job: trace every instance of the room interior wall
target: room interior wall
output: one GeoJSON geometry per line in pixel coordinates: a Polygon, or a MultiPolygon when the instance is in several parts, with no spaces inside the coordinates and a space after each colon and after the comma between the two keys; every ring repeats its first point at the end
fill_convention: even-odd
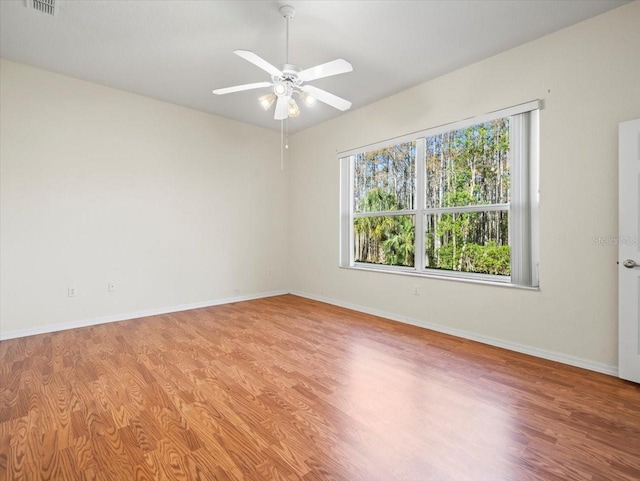
{"type": "Polygon", "coordinates": [[[640,117],[640,2],[635,2],[418,86],[294,135],[291,139],[291,285],[294,293],[370,312],[609,373],[615,373],[617,362],[617,157],[618,122],[640,117]],[[537,98],[545,102],[540,114],[540,290],[529,290],[339,268],[339,183],[338,152],[523,103],[537,98]]]}
{"type": "Polygon", "coordinates": [[[4,60],[0,65],[0,162],[0,263],[0,339],[68,327],[247,298],[287,291],[288,201],[288,170],[280,171],[280,137],[278,133],[4,60]],[[77,297],[68,297],[68,287],[76,287],[77,297]],[[109,293],[109,282],[116,288],[109,293]]]}

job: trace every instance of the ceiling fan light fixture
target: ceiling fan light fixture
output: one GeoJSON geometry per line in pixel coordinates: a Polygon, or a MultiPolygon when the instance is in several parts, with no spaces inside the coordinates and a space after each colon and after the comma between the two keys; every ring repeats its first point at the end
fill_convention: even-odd
{"type": "Polygon", "coordinates": [[[263,110],[268,110],[275,101],[276,100],[276,96],[273,92],[268,94],[264,95],[259,98],[260,105],[265,109],[263,110]]]}
{"type": "Polygon", "coordinates": [[[292,97],[289,101],[288,108],[288,116],[291,117],[295,117],[299,116],[300,112],[299,108],[296,102],[292,97]]]}
{"type": "Polygon", "coordinates": [[[301,92],[300,96],[305,104],[310,107],[314,106],[316,103],[316,98],[306,92],[301,92]]]}
{"type": "Polygon", "coordinates": [[[274,94],[278,96],[282,96],[287,94],[288,89],[286,85],[283,83],[276,83],[274,87],[274,94]]]}

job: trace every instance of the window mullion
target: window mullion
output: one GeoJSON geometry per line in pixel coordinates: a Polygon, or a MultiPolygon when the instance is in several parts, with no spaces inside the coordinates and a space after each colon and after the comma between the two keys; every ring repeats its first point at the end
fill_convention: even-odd
{"type": "Polygon", "coordinates": [[[352,213],[353,218],[372,217],[385,217],[392,216],[411,215],[415,215],[415,210],[395,210],[391,211],[375,211],[367,212],[369,211],[352,213]]]}
{"type": "Polygon", "coordinates": [[[426,138],[418,138],[416,142],[415,169],[415,187],[416,191],[415,200],[415,208],[416,212],[415,223],[414,265],[417,271],[424,271],[425,263],[425,234],[424,221],[425,216],[424,211],[426,204],[425,198],[426,192],[426,138]]]}
{"type": "Polygon", "coordinates": [[[503,204],[483,204],[475,205],[461,206],[438,208],[432,208],[424,209],[424,214],[440,214],[459,213],[482,212],[507,211],[510,210],[510,203],[505,203],[503,204]]]}

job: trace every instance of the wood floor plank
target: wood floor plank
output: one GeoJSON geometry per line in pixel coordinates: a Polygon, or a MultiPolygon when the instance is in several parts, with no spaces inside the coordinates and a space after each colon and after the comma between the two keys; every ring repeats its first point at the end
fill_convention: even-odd
{"type": "Polygon", "coordinates": [[[289,295],[193,310],[0,342],[0,481],[156,481],[424,481],[617,481],[640,480],[640,386],[615,378],[289,295]]]}

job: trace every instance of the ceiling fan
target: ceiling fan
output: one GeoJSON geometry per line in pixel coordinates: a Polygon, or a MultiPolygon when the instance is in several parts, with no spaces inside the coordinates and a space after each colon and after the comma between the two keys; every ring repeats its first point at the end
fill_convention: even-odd
{"type": "Polygon", "coordinates": [[[305,83],[318,79],[349,72],[353,70],[352,65],[347,61],[341,58],[303,70],[295,65],[289,63],[289,20],[295,16],[295,10],[292,6],[286,5],[281,7],[279,11],[286,20],[286,61],[280,70],[250,50],[235,50],[234,53],[270,74],[272,81],[267,81],[247,84],[213,90],[214,94],[221,95],[248,90],[272,87],[272,92],[259,98],[260,103],[266,111],[276,101],[274,119],[282,120],[299,115],[299,108],[293,95],[299,96],[308,105],[313,105],[316,99],[341,111],[347,110],[352,106],[350,102],[326,91],[305,83]]]}

